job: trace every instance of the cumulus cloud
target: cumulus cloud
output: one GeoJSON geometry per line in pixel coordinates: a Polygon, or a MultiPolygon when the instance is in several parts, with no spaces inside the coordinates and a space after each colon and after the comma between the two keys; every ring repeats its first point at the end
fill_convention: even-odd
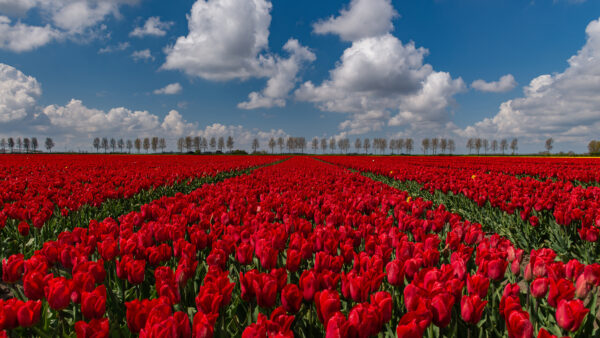
{"type": "Polygon", "coordinates": [[[4,123],[22,119],[35,108],[36,102],[41,93],[41,88],[35,77],[27,76],[20,71],[11,66],[0,63],[0,123],[4,123]]]}
{"type": "Polygon", "coordinates": [[[120,51],[124,51],[130,47],[130,43],[128,42],[122,42],[115,45],[110,45],[102,48],[97,52],[100,54],[106,54],[120,51]]]}
{"type": "Polygon", "coordinates": [[[134,51],[131,55],[132,59],[137,62],[140,61],[145,61],[154,60],[154,55],[153,57],[149,49],[143,49],[145,50],[134,51]]]}
{"type": "Polygon", "coordinates": [[[244,109],[267,108],[284,105],[289,92],[294,88],[298,80],[298,74],[302,66],[315,60],[315,55],[295,39],[289,39],[282,49],[290,55],[286,58],[268,52],[269,27],[271,20],[270,11],[273,5],[267,0],[197,0],[192,7],[188,20],[188,34],[177,39],[174,45],[165,48],[166,60],[161,69],[178,70],[188,75],[214,81],[243,80],[251,78],[269,78],[266,88],[260,92],[250,92],[248,101],[240,103],[238,107],[244,109]]]}
{"type": "Polygon", "coordinates": [[[269,27],[271,20],[270,11],[272,6],[270,2],[265,0],[214,0],[210,1],[198,0],[193,5],[188,20],[189,34],[177,39],[174,45],[166,48],[166,61],[162,68],[173,70],[180,70],[189,75],[211,80],[221,80],[244,79],[262,74],[265,67],[272,67],[274,62],[273,57],[258,55],[268,47],[269,27]]]}
{"type": "Polygon", "coordinates": [[[49,43],[55,40],[87,36],[94,36],[96,28],[109,16],[120,18],[119,8],[124,5],[136,5],[140,0],[21,0],[17,1],[11,0],[0,0],[0,13],[13,17],[23,16],[29,12],[35,11],[45,25],[39,26],[28,25],[20,22],[13,22],[6,16],[0,15],[0,48],[18,52],[29,51],[49,43]]]}
{"type": "Polygon", "coordinates": [[[556,141],[577,143],[586,142],[597,135],[597,131],[600,127],[600,73],[600,19],[590,22],[586,29],[587,39],[585,45],[574,55],[568,61],[568,67],[561,73],[540,75],[532,80],[524,89],[524,96],[503,102],[500,106],[499,112],[493,117],[487,118],[466,128],[457,130],[459,134],[469,138],[478,135],[488,135],[496,137],[520,137],[525,138],[532,142],[537,142],[552,136],[556,141]]]}
{"type": "Polygon", "coordinates": [[[134,110],[124,107],[116,107],[107,111],[86,106],[81,100],[72,99],[65,105],[54,104],[39,108],[37,101],[42,94],[41,87],[35,78],[28,76],[11,66],[0,63],[0,137],[31,135],[41,135],[54,137],[56,142],[70,149],[89,149],[93,137],[103,137],[128,138],[157,136],[166,138],[169,146],[174,150],[177,137],[188,136],[225,137],[230,135],[234,137],[237,149],[249,149],[252,141],[256,136],[265,145],[270,137],[286,137],[287,133],[280,129],[267,130],[249,129],[239,125],[224,125],[216,123],[202,128],[197,123],[188,121],[176,110],[169,111],[164,118],[145,110],[134,110]]]}
{"type": "Polygon", "coordinates": [[[182,86],[178,83],[172,83],[163,88],[157,89],[153,91],[154,94],[159,95],[173,95],[181,93],[182,89],[183,89],[182,86]]]}
{"type": "Polygon", "coordinates": [[[173,22],[161,22],[159,17],[149,17],[145,23],[142,27],[136,27],[128,36],[135,37],[139,37],[139,38],[147,36],[161,37],[166,35],[167,30],[175,23],[173,22]]]}
{"type": "Polygon", "coordinates": [[[249,100],[238,104],[238,107],[244,109],[269,108],[276,106],[285,107],[286,99],[289,93],[296,85],[299,80],[297,75],[303,63],[312,62],[316,59],[315,54],[311,52],[308,48],[303,46],[295,39],[291,39],[284,45],[283,49],[290,54],[288,58],[284,59],[277,57],[275,64],[277,69],[267,82],[266,87],[260,92],[253,92],[249,94],[249,100]]]}
{"type": "Polygon", "coordinates": [[[383,126],[385,126],[390,117],[389,111],[381,111],[373,110],[362,114],[356,114],[350,119],[343,121],[339,126],[339,130],[344,130],[346,134],[351,135],[365,134],[369,132],[381,130],[383,126]]]}
{"type": "Polygon", "coordinates": [[[447,73],[434,71],[432,66],[424,63],[424,58],[428,52],[425,48],[417,48],[412,42],[405,44],[389,33],[381,36],[366,38],[353,42],[351,46],[345,50],[335,69],[330,72],[330,78],[317,85],[309,81],[304,83],[295,93],[297,100],[315,103],[321,110],[354,114],[354,120],[359,120],[364,113],[366,120],[371,113],[398,110],[399,114],[393,117],[388,124],[392,126],[399,126],[427,122],[442,124],[448,120],[447,108],[453,101],[453,95],[463,90],[465,86],[461,78],[454,79],[447,73]]]}
{"type": "Polygon", "coordinates": [[[513,89],[518,85],[514,78],[513,74],[508,74],[503,76],[497,81],[487,82],[481,79],[475,80],[471,85],[472,88],[479,91],[488,92],[498,93],[505,92],[509,91],[513,89]]]}
{"type": "Polygon", "coordinates": [[[49,25],[43,26],[32,26],[19,22],[12,24],[10,19],[5,16],[0,16],[0,48],[10,50],[14,52],[23,52],[30,51],[39,47],[45,45],[51,41],[60,37],[61,33],[53,28],[49,25]]]}
{"type": "Polygon", "coordinates": [[[313,25],[314,32],[318,34],[335,34],[345,41],[355,41],[367,37],[379,36],[391,32],[394,27],[392,21],[398,14],[393,7],[390,0],[352,0],[348,8],[341,10],[339,16],[335,17],[331,17],[326,20],[319,21],[313,25]]]}

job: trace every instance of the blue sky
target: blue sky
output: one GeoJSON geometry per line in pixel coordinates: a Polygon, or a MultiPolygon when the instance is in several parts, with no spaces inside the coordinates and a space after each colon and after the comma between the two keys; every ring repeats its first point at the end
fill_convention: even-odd
{"type": "Polygon", "coordinates": [[[215,0],[204,1],[110,0],[22,0],[0,0],[0,106],[0,136],[52,136],[72,149],[87,149],[93,136],[127,137],[159,135],[172,140],[184,135],[234,135],[240,147],[247,147],[251,139],[258,136],[263,144],[271,136],[340,137],[412,137],[416,139],[435,136],[455,138],[460,151],[465,138],[520,138],[522,151],[541,151],[545,138],[554,137],[557,149],[583,151],[600,126],[600,98],[596,98],[600,83],[600,1],[553,1],[431,0],[391,1],[387,0],[319,1],[215,0]],[[255,101],[249,99],[249,93],[256,93],[255,101]]]}

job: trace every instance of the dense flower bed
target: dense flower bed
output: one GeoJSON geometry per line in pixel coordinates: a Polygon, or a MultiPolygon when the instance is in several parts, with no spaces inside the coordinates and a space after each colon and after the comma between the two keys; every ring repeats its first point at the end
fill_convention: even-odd
{"type": "Polygon", "coordinates": [[[62,233],[56,241],[49,241],[31,257],[15,254],[2,262],[2,278],[16,297],[0,302],[0,335],[36,335],[75,334],[80,337],[128,336],[136,333],[141,337],[190,337],[232,336],[253,337],[289,336],[366,337],[381,334],[403,337],[476,335],[522,337],[561,335],[598,336],[596,295],[600,281],[600,264],[584,265],[576,260],[561,263],[550,248],[525,252],[497,234],[485,234],[481,226],[422,199],[412,199],[408,194],[349,171],[308,158],[298,157],[199,189],[189,194],[159,199],[115,220],[92,221],[88,226],[62,233]]]}
{"type": "MultiPolygon", "coordinates": [[[[446,193],[462,194],[482,207],[487,203],[510,214],[518,211],[520,217],[535,227],[540,223],[541,216],[562,226],[575,225],[580,237],[585,241],[596,242],[600,234],[600,187],[593,186],[587,187],[578,186],[569,181],[539,180],[528,176],[519,178],[505,173],[501,168],[507,160],[498,157],[496,164],[494,158],[486,158],[488,164],[473,164],[473,158],[457,157],[418,158],[414,157],[323,157],[323,160],[358,170],[385,175],[400,181],[413,181],[423,184],[424,189],[433,192],[437,190],[446,193]]],[[[527,173],[536,174],[544,172],[543,166],[539,166],[539,159],[519,158],[522,167],[527,167],[527,173]]],[[[597,168],[600,161],[593,159],[583,159],[595,164],[590,170],[597,168]]],[[[574,160],[573,168],[578,168],[580,161],[574,160]]],[[[561,158],[562,166],[567,166],[561,158]]],[[[566,173],[571,169],[563,168],[566,173]]],[[[553,159],[548,159],[551,164],[553,159]]]]}
{"type": "Polygon", "coordinates": [[[162,156],[67,155],[0,155],[0,228],[4,225],[8,218],[26,222],[22,226],[30,225],[40,228],[57,212],[64,216],[86,205],[98,206],[108,199],[129,198],[140,191],[184,181],[193,178],[215,175],[216,173],[265,164],[276,161],[279,157],[271,156],[254,157],[242,156],[162,156]]]}

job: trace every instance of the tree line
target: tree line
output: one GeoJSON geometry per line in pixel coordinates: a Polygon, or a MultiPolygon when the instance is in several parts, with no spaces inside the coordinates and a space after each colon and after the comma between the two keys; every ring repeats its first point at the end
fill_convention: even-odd
{"type": "MultiPolygon", "coordinates": [[[[2,153],[6,153],[8,149],[12,153],[16,151],[20,153],[25,152],[25,153],[36,152],[39,147],[38,139],[35,137],[30,138],[26,137],[22,139],[19,137],[15,138],[11,137],[6,138],[0,138],[0,149],[2,153]]],[[[55,144],[52,138],[49,137],[45,139],[45,147],[50,153],[55,144]]]]}

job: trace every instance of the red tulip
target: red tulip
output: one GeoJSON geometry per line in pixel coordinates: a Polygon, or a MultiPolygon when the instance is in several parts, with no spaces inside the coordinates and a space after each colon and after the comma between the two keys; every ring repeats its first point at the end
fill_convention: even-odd
{"type": "Polygon", "coordinates": [[[308,302],[312,301],[315,293],[318,291],[318,281],[312,269],[303,271],[299,281],[299,287],[302,291],[304,300],[308,302]]]}
{"type": "Polygon", "coordinates": [[[404,285],[404,265],[400,260],[391,261],[386,265],[387,279],[390,284],[394,286],[399,286],[404,285]]]}
{"type": "Polygon", "coordinates": [[[144,260],[133,260],[128,262],[126,266],[127,274],[127,278],[130,283],[135,285],[140,284],[144,281],[146,261],[144,260]]]}
{"type": "Polygon", "coordinates": [[[326,327],[329,320],[336,312],[340,310],[341,306],[338,291],[323,290],[325,291],[315,293],[315,303],[320,321],[326,327]]]}
{"type": "Polygon", "coordinates": [[[181,311],[180,311],[173,313],[173,318],[178,338],[179,337],[191,337],[192,333],[190,324],[190,320],[189,316],[185,313],[181,311]]]}
{"type": "Polygon", "coordinates": [[[487,263],[487,274],[490,279],[497,281],[502,280],[504,277],[505,273],[508,263],[506,260],[502,259],[495,259],[488,262],[487,263]]]}
{"type": "Polygon", "coordinates": [[[529,314],[522,310],[516,310],[512,311],[507,319],[507,326],[509,338],[533,338],[533,327],[529,319],[529,314]]]}
{"type": "Polygon", "coordinates": [[[103,317],[106,311],[106,287],[103,285],[101,285],[92,292],[83,292],[82,294],[81,309],[83,314],[86,319],[98,319],[103,317]]]}
{"type": "Polygon", "coordinates": [[[468,296],[464,295],[461,300],[461,315],[464,321],[471,324],[476,324],[480,321],[484,308],[488,301],[482,301],[478,295],[474,295],[468,296]]]}
{"type": "Polygon", "coordinates": [[[27,222],[23,221],[18,224],[18,232],[24,237],[29,235],[30,230],[30,226],[27,222]]]}
{"type": "Polygon", "coordinates": [[[41,300],[44,296],[45,276],[39,272],[35,271],[25,275],[23,279],[23,287],[25,295],[28,299],[33,300],[41,300]]]}
{"type": "Polygon", "coordinates": [[[476,294],[482,299],[486,297],[487,295],[490,283],[490,280],[481,274],[478,273],[474,275],[467,275],[467,290],[470,295],[476,294]]]}
{"type": "Polygon", "coordinates": [[[348,337],[350,328],[349,324],[345,316],[340,312],[336,312],[329,320],[326,329],[326,333],[325,338],[341,338],[348,337]]]}
{"type": "Polygon", "coordinates": [[[26,302],[18,309],[17,314],[18,322],[21,327],[28,327],[32,326],[36,324],[40,321],[41,316],[41,312],[42,302],[40,301],[30,301],[32,300],[26,302]]]}
{"type": "Polygon", "coordinates": [[[548,292],[549,279],[544,277],[538,277],[532,282],[530,287],[531,293],[535,298],[540,298],[545,297],[547,292],[548,292]]]}
{"type": "Polygon", "coordinates": [[[553,307],[557,307],[561,299],[569,300],[573,299],[575,292],[575,288],[572,282],[566,279],[560,279],[556,282],[554,279],[550,279],[550,285],[548,297],[548,303],[553,307]]]}
{"type": "Polygon", "coordinates": [[[83,321],[79,321],[75,323],[75,330],[78,338],[105,338],[109,336],[109,322],[107,318],[102,319],[94,319],[87,323],[83,321]]]}
{"type": "Polygon", "coordinates": [[[214,327],[218,314],[205,314],[200,311],[196,313],[193,319],[192,337],[197,338],[212,338],[214,333],[214,327]]]}
{"type": "Polygon", "coordinates": [[[63,277],[58,277],[49,280],[46,288],[45,289],[45,295],[50,307],[55,310],[60,310],[64,309],[69,305],[71,301],[72,285],[71,281],[63,277]]]}
{"type": "Polygon", "coordinates": [[[587,314],[590,310],[584,307],[583,302],[578,299],[568,301],[564,299],[561,299],[558,305],[556,312],[556,319],[559,326],[563,329],[570,332],[574,332],[578,330],[582,322],[587,314]]]}
{"type": "Polygon", "coordinates": [[[8,329],[8,330],[16,328],[19,325],[18,320],[18,309],[25,303],[15,298],[13,298],[6,301],[0,299],[0,330],[8,329]]]}
{"type": "Polygon", "coordinates": [[[433,323],[437,326],[443,328],[449,324],[451,319],[452,309],[455,300],[454,296],[448,293],[442,293],[433,297],[431,301],[431,310],[433,317],[433,323]]]}
{"type": "Polygon", "coordinates": [[[18,281],[22,278],[24,271],[24,254],[15,254],[17,255],[12,255],[7,259],[2,260],[2,278],[4,282],[10,283],[14,283],[18,281]]]}
{"type": "Polygon", "coordinates": [[[282,305],[285,310],[290,313],[295,313],[299,311],[303,298],[301,293],[297,285],[293,284],[287,284],[283,289],[281,293],[281,299],[282,305]]]}
{"type": "Polygon", "coordinates": [[[392,316],[392,309],[393,303],[391,295],[385,291],[381,291],[371,295],[371,304],[376,305],[379,311],[381,317],[382,325],[390,321],[392,316]]]}

